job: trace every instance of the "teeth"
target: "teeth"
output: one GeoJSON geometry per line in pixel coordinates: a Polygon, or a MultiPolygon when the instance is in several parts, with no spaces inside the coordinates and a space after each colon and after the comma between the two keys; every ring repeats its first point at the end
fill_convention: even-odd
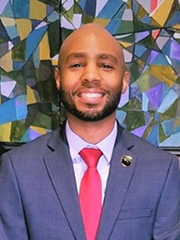
{"type": "Polygon", "coordinates": [[[100,93],[82,93],[81,95],[82,97],[91,98],[97,98],[102,97],[102,94],[100,93]]]}

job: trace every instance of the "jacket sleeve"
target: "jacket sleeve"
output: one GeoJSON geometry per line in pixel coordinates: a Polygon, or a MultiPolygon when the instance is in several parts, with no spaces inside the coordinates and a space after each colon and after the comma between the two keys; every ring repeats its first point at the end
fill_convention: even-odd
{"type": "Polygon", "coordinates": [[[154,225],[153,238],[153,240],[180,240],[180,177],[179,164],[177,158],[173,156],[167,175],[161,195],[158,206],[154,225]]]}
{"type": "Polygon", "coordinates": [[[28,240],[28,233],[26,227],[26,222],[24,213],[23,208],[23,204],[21,199],[21,195],[15,171],[14,170],[13,164],[7,152],[1,157],[0,164],[0,235],[0,239],[5,240],[20,240],[18,239],[28,240]]]}

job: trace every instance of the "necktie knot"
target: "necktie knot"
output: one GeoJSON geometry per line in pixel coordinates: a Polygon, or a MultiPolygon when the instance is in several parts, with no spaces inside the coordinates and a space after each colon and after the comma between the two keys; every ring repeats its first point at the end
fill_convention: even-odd
{"type": "Polygon", "coordinates": [[[87,165],[89,167],[87,168],[94,167],[95,167],[96,169],[98,161],[102,154],[101,150],[97,149],[89,148],[85,148],[81,150],[79,154],[80,154],[80,155],[83,159],[87,165]]]}

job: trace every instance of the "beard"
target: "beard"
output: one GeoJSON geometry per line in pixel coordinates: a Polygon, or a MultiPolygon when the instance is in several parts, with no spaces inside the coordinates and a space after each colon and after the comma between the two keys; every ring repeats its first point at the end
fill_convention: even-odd
{"type": "Polygon", "coordinates": [[[95,104],[87,104],[89,110],[83,111],[77,108],[72,98],[69,93],[65,92],[61,87],[59,91],[60,99],[60,104],[63,103],[64,108],[71,114],[81,120],[85,121],[89,122],[88,121],[92,122],[104,119],[105,118],[112,114],[117,108],[121,97],[121,91],[120,91],[117,93],[108,92],[108,96],[105,104],[102,110],[95,110],[96,107],[95,104]]]}

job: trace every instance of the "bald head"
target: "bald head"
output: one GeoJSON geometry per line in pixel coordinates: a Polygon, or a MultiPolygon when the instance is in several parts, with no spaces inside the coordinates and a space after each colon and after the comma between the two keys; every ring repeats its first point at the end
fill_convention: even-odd
{"type": "Polygon", "coordinates": [[[119,44],[117,40],[105,29],[99,25],[90,23],[91,24],[86,24],[76,30],[67,37],[63,43],[60,50],[59,57],[59,66],[63,65],[63,63],[66,59],[67,55],[74,51],[78,48],[78,51],[81,51],[81,47],[82,45],[83,47],[86,42],[87,51],[95,51],[97,47],[101,48],[99,50],[112,52],[116,52],[117,55],[118,53],[118,59],[123,67],[125,67],[123,53],[122,48],[119,44]]]}

